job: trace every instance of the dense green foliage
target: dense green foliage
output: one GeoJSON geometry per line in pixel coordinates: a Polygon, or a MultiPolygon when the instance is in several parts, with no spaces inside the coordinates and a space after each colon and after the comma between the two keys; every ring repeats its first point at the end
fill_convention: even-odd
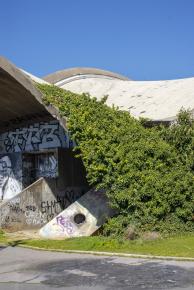
{"type": "Polygon", "coordinates": [[[38,85],[44,96],[44,101],[47,105],[51,104],[58,108],[61,115],[67,118],[67,124],[73,139],[77,145],[76,149],[78,154],[82,159],[87,172],[87,178],[90,184],[99,189],[105,189],[106,193],[110,199],[111,205],[118,209],[119,215],[110,220],[109,224],[105,228],[105,233],[119,235],[123,233],[130,224],[141,230],[176,231],[188,231],[194,229],[194,223],[192,219],[194,212],[194,180],[192,171],[188,169],[188,165],[182,161],[175,145],[170,143],[163,130],[149,129],[144,128],[140,122],[135,119],[127,112],[120,111],[116,108],[110,108],[104,104],[106,99],[105,97],[100,102],[86,94],[78,95],[58,88],[54,86],[44,85],[38,85]]]}
{"type": "Polygon", "coordinates": [[[194,120],[192,115],[190,111],[182,109],[178,114],[176,123],[167,128],[162,127],[161,133],[161,137],[171,145],[174,146],[178,153],[180,158],[181,162],[187,166],[188,170],[194,171],[194,120]]]}

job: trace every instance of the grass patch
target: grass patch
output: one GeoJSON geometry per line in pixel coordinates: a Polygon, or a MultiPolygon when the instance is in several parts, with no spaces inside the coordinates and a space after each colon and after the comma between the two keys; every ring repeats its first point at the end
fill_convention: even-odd
{"type": "Polygon", "coordinates": [[[189,234],[191,235],[186,235],[173,237],[164,239],[160,239],[152,241],[144,241],[140,240],[130,241],[113,239],[102,237],[87,237],[75,238],[64,240],[24,240],[19,242],[19,244],[28,246],[37,247],[44,249],[57,250],[72,250],[95,251],[116,252],[120,253],[143,254],[151,255],[164,256],[170,256],[183,257],[194,258],[194,234],[189,234]]]}
{"type": "Polygon", "coordinates": [[[5,234],[0,228],[0,245],[3,244],[5,244],[7,241],[7,239],[5,234]]]}
{"type": "Polygon", "coordinates": [[[105,237],[100,236],[86,237],[74,238],[63,240],[23,239],[12,238],[8,235],[0,230],[0,245],[7,245],[14,246],[21,245],[40,248],[50,250],[70,250],[93,251],[112,252],[119,253],[140,254],[160,256],[170,256],[179,257],[194,258],[194,234],[186,234],[167,238],[163,238],[151,241],[139,240],[129,241],[121,239],[113,239],[105,237]]]}

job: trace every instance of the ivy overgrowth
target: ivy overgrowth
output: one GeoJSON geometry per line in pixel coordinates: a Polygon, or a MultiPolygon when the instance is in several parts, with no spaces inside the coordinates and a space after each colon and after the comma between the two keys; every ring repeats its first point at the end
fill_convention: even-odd
{"type": "Polygon", "coordinates": [[[143,127],[141,122],[132,117],[128,112],[121,111],[114,107],[110,108],[105,104],[106,96],[99,101],[87,94],[83,94],[79,95],[59,88],[51,85],[36,84],[38,88],[43,94],[45,104],[57,107],[61,115],[67,119],[67,125],[73,139],[77,144],[76,149],[77,153],[82,160],[86,169],[88,182],[97,189],[104,189],[109,199],[112,206],[118,210],[119,215],[111,219],[104,229],[104,233],[118,235],[123,234],[128,226],[132,225],[141,230],[152,230],[164,232],[190,231],[194,229],[193,214],[194,216],[194,180],[193,173],[190,169],[187,163],[180,158],[180,154],[177,149],[178,143],[168,142],[171,138],[167,129],[148,128],[143,127]]]}

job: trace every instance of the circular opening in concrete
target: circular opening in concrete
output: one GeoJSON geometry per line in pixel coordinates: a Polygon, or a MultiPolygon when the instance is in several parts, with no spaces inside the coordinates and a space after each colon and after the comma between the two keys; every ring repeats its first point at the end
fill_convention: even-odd
{"type": "Polygon", "coordinates": [[[77,213],[74,217],[74,221],[76,224],[80,224],[84,223],[86,219],[85,215],[84,215],[80,213],[78,215],[77,213]]]}

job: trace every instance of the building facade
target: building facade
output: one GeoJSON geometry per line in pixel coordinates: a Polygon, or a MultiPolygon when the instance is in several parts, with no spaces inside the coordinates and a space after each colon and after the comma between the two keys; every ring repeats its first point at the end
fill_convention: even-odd
{"type": "Polygon", "coordinates": [[[74,144],[71,139],[65,125],[65,121],[60,118],[55,108],[47,108],[42,102],[41,97],[41,93],[37,90],[33,81],[21,71],[4,59],[0,59],[0,98],[1,102],[0,115],[0,204],[1,226],[10,229],[40,228],[90,189],[86,179],[86,173],[81,160],[75,157],[73,150],[74,144]]]}

